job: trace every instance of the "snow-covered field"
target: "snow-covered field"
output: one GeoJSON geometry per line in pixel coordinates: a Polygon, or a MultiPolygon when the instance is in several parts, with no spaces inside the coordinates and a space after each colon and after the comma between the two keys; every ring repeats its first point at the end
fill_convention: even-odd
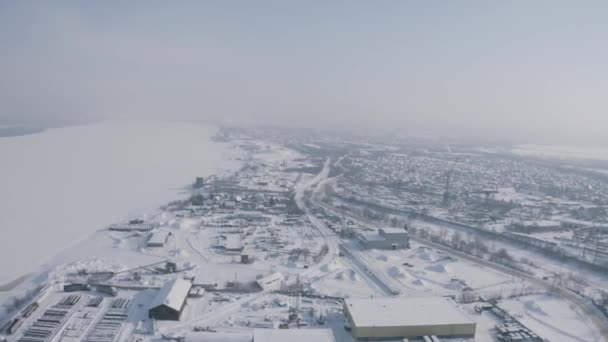
{"type": "Polygon", "coordinates": [[[558,298],[542,295],[532,295],[501,301],[500,306],[507,310],[524,324],[538,334],[550,341],[597,341],[599,337],[597,335],[591,324],[577,308],[558,298]]]}
{"type": "Polygon", "coordinates": [[[0,286],[24,274],[33,271],[55,254],[108,224],[148,211],[179,196],[181,189],[191,183],[195,177],[219,173],[236,166],[226,145],[209,140],[216,131],[216,127],[191,123],[156,123],[106,122],[91,125],[53,129],[38,134],[0,139],[0,228],[2,237],[0,241],[0,286]]]}

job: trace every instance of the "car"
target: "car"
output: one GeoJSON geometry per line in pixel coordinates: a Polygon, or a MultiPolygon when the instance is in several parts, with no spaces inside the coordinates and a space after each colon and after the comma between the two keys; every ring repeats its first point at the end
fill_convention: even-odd
{"type": "Polygon", "coordinates": [[[349,320],[347,318],[344,323],[344,329],[347,331],[351,331],[352,327],[349,320]]]}

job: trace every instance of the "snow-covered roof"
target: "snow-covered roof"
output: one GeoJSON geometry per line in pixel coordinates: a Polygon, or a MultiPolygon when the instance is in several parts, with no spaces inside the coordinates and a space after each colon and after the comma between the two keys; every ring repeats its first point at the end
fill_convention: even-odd
{"type": "Polygon", "coordinates": [[[277,289],[281,284],[284,280],[284,276],[279,272],[276,272],[265,277],[258,279],[257,282],[264,290],[277,289]]]}
{"type": "Polygon", "coordinates": [[[463,313],[457,309],[452,301],[443,297],[425,297],[423,298],[386,298],[358,299],[348,298],[344,300],[351,317],[354,325],[358,327],[370,326],[379,327],[410,326],[424,325],[425,326],[436,325],[459,324],[473,324],[474,322],[463,313]]]}
{"type": "Polygon", "coordinates": [[[166,283],[159,291],[157,295],[153,301],[150,307],[153,308],[161,305],[165,305],[177,311],[181,309],[182,305],[186,299],[192,284],[191,282],[181,278],[177,278],[173,280],[166,283]]]}
{"type": "Polygon", "coordinates": [[[299,329],[295,330],[287,329],[255,329],[253,342],[282,342],[286,341],[293,342],[336,342],[331,329],[299,329]]]}
{"type": "Polygon", "coordinates": [[[166,231],[159,231],[152,233],[152,234],[148,240],[148,244],[159,245],[163,245],[166,241],[168,237],[171,233],[170,233],[166,231]]]}
{"type": "Polygon", "coordinates": [[[242,242],[242,240],[240,234],[230,234],[226,235],[225,245],[225,249],[230,250],[238,250],[243,249],[242,242]]]}
{"type": "Polygon", "coordinates": [[[403,228],[388,227],[386,228],[381,228],[380,230],[387,234],[407,234],[408,232],[403,228]]]}
{"type": "Polygon", "coordinates": [[[368,232],[362,232],[361,231],[360,236],[364,241],[385,241],[386,239],[385,237],[380,235],[376,233],[368,232]]]}

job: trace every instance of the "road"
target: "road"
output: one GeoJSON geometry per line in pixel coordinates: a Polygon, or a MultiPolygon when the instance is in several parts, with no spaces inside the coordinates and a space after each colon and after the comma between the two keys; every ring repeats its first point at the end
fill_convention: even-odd
{"type": "Polygon", "coordinates": [[[338,254],[338,243],[333,232],[324,225],[319,219],[314,216],[306,205],[305,192],[315,190],[318,184],[327,178],[329,174],[331,159],[327,159],[320,173],[310,180],[302,182],[295,187],[295,200],[299,209],[302,210],[318,233],[325,238],[328,246],[328,252],[321,261],[310,267],[307,271],[302,274],[304,276],[310,276],[320,272],[320,268],[333,260],[338,254]]]}
{"type": "MultiPolygon", "coordinates": [[[[526,280],[531,283],[544,288],[553,293],[558,295],[575,304],[596,328],[600,335],[601,341],[608,342],[608,321],[601,311],[595,307],[591,301],[562,286],[552,284],[552,283],[515,269],[511,268],[480,258],[458,251],[449,247],[426,240],[424,240],[414,237],[410,237],[412,241],[457,256],[461,258],[496,270],[503,273],[526,280]]],[[[352,213],[342,211],[336,208],[321,204],[325,208],[331,211],[345,216],[356,222],[362,223],[364,226],[377,225],[377,222],[371,222],[368,220],[352,215],[352,213]]]]}
{"type": "Polygon", "coordinates": [[[352,251],[336,233],[328,227],[311,212],[306,203],[305,192],[311,191],[310,201],[320,197],[320,194],[323,190],[323,184],[328,180],[328,176],[330,171],[331,159],[327,159],[320,173],[311,180],[297,187],[295,199],[298,206],[306,215],[311,223],[325,239],[329,247],[329,252],[323,260],[310,268],[301,275],[309,277],[321,273],[320,268],[330,262],[341,252],[347,259],[355,271],[365,278],[371,288],[384,295],[390,296],[399,294],[399,290],[394,288],[387,282],[383,280],[381,275],[376,274],[372,267],[367,266],[366,261],[357,256],[356,252],[352,251]]]}

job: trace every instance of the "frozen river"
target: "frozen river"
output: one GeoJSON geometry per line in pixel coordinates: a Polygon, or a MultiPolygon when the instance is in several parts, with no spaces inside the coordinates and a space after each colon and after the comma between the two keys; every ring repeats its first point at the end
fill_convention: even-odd
{"type": "Polygon", "coordinates": [[[66,247],[108,224],[151,210],[179,196],[180,189],[193,181],[195,177],[219,173],[234,165],[229,159],[227,146],[210,140],[217,130],[212,126],[190,123],[140,123],[108,122],[97,124],[48,130],[37,134],[0,139],[0,286],[24,274],[32,271],[66,247]]]}

